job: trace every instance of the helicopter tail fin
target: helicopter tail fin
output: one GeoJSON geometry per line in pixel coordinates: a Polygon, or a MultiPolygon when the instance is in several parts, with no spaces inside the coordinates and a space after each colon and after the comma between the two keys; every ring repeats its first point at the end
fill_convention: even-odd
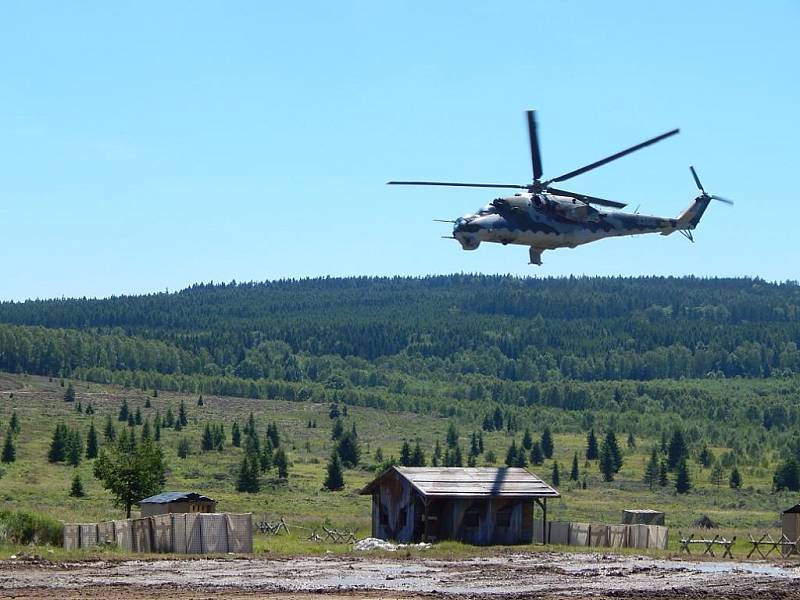
{"type": "Polygon", "coordinates": [[[677,219],[678,225],[678,229],[694,229],[698,224],[710,202],[711,198],[704,194],[705,195],[698,196],[693,202],[677,219]]]}

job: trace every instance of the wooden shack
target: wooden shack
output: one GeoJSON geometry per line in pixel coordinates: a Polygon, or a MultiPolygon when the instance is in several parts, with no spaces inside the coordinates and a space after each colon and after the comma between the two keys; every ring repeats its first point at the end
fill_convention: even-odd
{"type": "Polygon", "coordinates": [[[800,538],[800,504],[798,504],[782,512],[782,534],[786,536],[792,543],[800,538]]]}
{"type": "Polygon", "coordinates": [[[372,496],[372,537],[403,542],[433,541],[451,539],[478,545],[532,543],[534,530],[534,505],[541,507],[542,531],[547,531],[547,498],[559,497],[558,492],[525,468],[470,468],[452,467],[434,468],[393,466],[384,472],[362,490],[361,494],[372,496]]]}
{"type": "Polygon", "coordinates": [[[663,512],[650,509],[624,509],[622,516],[622,524],[637,524],[656,525],[665,526],[665,515],[663,512]]]}
{"type": "Polygon", "coordinates": [[[216,501],[210,498],[194,492],[165,492],[140,500],[137,504],[139,505],[141,517],[147,517],[155,515],[171,513],[214,513],[216,509],[216,501]]]}

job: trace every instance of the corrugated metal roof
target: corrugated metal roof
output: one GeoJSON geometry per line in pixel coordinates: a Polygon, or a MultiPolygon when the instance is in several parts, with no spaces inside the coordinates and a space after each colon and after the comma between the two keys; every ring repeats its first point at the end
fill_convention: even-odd
{"type": "MultiPolygon", "coordinates": [[[[435,497],[531,497],[558,497],[560,493],[524,468],[464,467],[391,467],[396,471],[424,496],[435,497]]],[[[380,481],[390,470],[382,474],[360,492],[369,495],[380,481]]]]}
{"type": "Polygon", "coordinates": [[[164,504],[179,501],[209,501],[214,502],[214,500],[206,496],[192,492],[164,492],[141,500],[136,504],[164,504]]]}

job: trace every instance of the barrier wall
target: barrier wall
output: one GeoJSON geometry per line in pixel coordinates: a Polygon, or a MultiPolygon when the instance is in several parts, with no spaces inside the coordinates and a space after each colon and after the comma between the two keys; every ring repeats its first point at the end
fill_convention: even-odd
{"type": "Polygon", "coordinates": [[[173,513],[141,518],[114,521],[95,524],[64,524],[64,548],[70,550],[114,543],[127,552],[192,553],[251,553],[253,548],[252,514],[206,513],[173,513]]]}
{"type": "Polygon", "coordinates": [[[638,524],[634,525],[616,525],[576,523],[552,521],[547,524],[549,529],[549,543],[556,545],[565,545],[622,548],[657,549],[666,549],[668,541],[668,528],[664,526],[638,524]]]}

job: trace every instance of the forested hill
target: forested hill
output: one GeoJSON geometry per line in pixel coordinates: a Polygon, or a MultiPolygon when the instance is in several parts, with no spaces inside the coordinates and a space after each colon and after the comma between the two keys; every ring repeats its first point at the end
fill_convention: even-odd
{"type": "Polygon", "coordinates": [[[93,372],[141,372],[297,382],[318,380],[320,370],[330,372],[330,360],[361,359],[410,373],[479,374],[514,381],[650,379],[712,377],[774,377],[800,372],[800,288],[796,283],[774,284],[755,279],[645,278],[561,278],[541,279],[494,276],[455,275],[423,278],[324,278],[257,283],[196,285],[179,292],[94,299],[43,300],[0,303],[0,369],[52,375],[93,372]]]}

